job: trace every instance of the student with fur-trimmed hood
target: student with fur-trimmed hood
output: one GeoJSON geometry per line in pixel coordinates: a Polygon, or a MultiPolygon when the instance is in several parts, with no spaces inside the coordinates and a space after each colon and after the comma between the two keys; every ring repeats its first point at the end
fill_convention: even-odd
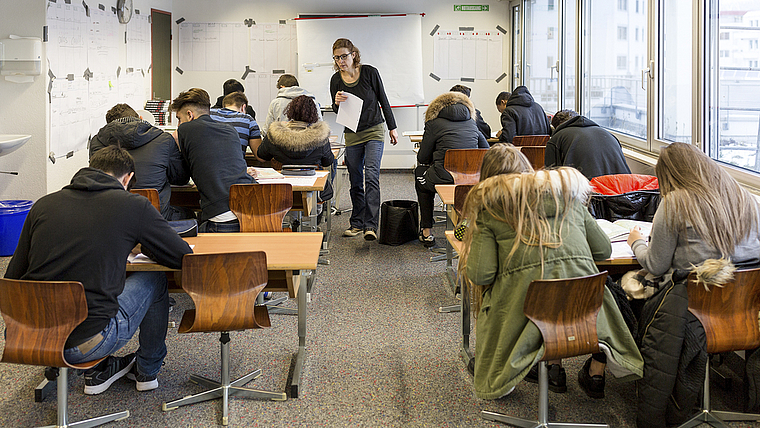
{"type": "MultiPolygon", "coordinates": [[[[285,110],[285,115],[291,120],[273,122],[258,149],[257,156],[266,161],[273,159],[285,165],[316,165],[328,168],[335,160],[329,143],[330,127],[323,121],[319,120],[316,106],[312,98],[303,95],[295,98],[289,103],[285,110]]],[[[320,192],[320,200],[329,200],[334,193],[329,179],[324,190],[320,192]]]]}
{"type": "Polygon", "coordinates": [[[484,136],[478,129],[474,119],[475,115],[474,105],[466,95],[458,92],[450,92],[440,95],[431,102],[425,114],[425,127],[417,158],[418,166],[415,170],[415,184],[420,210],[420,241],[428,247],[435,245],[435,239],[431,232],[433,221],[433,204],[436,184],[454,184],[453,177],[444,169],[444,159],[446,151],[450,149],[486,148],[490,147],[484,136]]]}

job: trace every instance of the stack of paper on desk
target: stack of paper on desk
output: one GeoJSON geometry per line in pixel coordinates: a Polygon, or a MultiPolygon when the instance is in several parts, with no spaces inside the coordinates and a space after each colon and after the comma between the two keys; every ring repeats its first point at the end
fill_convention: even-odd
{"type": "Polygon", "coordinates": [[[272,168],[254,167],[248,167],[248,173],[255,176],[258,179],[271,179],[284,178],[284,176],[279,172],[272,168]],[[255,174],[252,174],[252,171],[255,171],[255,174]]]}
{"type": "Polygon", "coordinates": [[[642,234],[646,237],[650,234],[652,224],[650,222],[622,219],[615,221],[614,223],[604,219],[596,219],[598,224],[609,238],[611,242],[626,241],[629,233],[631,229],[638,226],[641,230],[642,234]]]}

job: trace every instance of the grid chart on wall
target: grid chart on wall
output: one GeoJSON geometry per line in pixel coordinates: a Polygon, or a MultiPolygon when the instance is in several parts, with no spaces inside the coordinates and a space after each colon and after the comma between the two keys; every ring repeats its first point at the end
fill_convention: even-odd
{"type": "Polygon", "coordinates": [[[434,36],[434,73],[442,79],[452,79],[459,80],[463,78],[478,79],[497,79],[503,72],[503,43],[504,35],[500,32],[495,30],[487,31],[450,31],[438,30],[434,36]]]}
{"type": "Polygon", "coordinates": [[[190,71],[230,72],[231,76],[243,80],[249,102],[257,113],[257,119],[263,122],[270,102],[277,94],[276,83],[280,75],[287,73],[296,75],[296,59],[297,41],[295,24],[282,24],[268,23],[247,25],[243,23],[216,23],[182,22],[179,26],[179,67],[183,72],[190,71]]]}
{"type": "Polygon", "coordinates": [[[105,112],[117,103],[126,103],[138,110],[149,97],[149,72],[151,60],[150,22],[147,15],[135,14],[128,25],[120,25],[114,9],[95,4],[80,3],[72,4],[50,0],[47,5],[46,21],[48,32],[46,48],[49,82],[48,88],[50,107],[50,150],[56,157],[87,148],[88,138],[105,125],[105,112]],[[126,43],[126,64],[122,63],[119,46],[126,43]]]}

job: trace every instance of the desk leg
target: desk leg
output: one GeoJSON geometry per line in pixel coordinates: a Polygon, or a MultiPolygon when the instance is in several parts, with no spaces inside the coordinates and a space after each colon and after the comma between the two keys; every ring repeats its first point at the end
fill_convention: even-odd
{"type": "Polygon", "coordinates": [[[298,325],[299,347],[296,356],[295,364],[292,379],[290,386],[290,394],[291,398],[298,398],[302,371],[306,352],[306,317],[307,313],[306,294],[306,277],[305,272],[302,272],[299,285],[298,296],[298,325]]]}
{"type": "Polygon", "coordinates": [[[462,347],[460,355],[465,364],[469,365],[470,361],[474,358],[470,349],[470,339],[471,325],[470,312],[471,308],[470,301],[470,292],[466,281],[462,281],[460,285],[461,289],[461,311],[462,319],[461,317],[462,335],[462,347]]]}

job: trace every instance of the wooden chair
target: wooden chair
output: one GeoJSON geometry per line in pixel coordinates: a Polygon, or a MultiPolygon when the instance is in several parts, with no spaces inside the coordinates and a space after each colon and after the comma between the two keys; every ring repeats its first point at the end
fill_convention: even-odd
{"type": "Polygon", "coordinates": [[[464,205],[467,196],[474,185],[475,184],[468,184],[466,185],[458,185],[455,187],[454,198],[454,203],[453,208],[457,215],[457,222],[462,218],[464,205]]]}
{"type": "Polygon", "coordinates": [[[549,135],[520,135],[513,138],[512,144],[517,147],[530,146],[545,146],[550,137],[549,135]]]}
{"type": "Polygon", "coordinates": [[[446,151],[444,159],[444,168],[452,175],[455,184],[476,184],[479,180],[483,158],[488,149],[450,149],[446,151]]]}
{"type": "MultiPolygon", "coordinates": [[[[706,351],[710,354],[752,349],[760,347],[760,330],[758,326],[758,313],[760,309],[760,269],[735,271],[734,280],[721,287],[711,285],[708,292],[703,283],[697,282],[696,275],[692,273],[688,279],[687,288],[689,303],[689,311],[697,317],[704,327],[706,338],[706,351]]],[[[760,421],[760,415],[711,410],[710,401],[710,362],[708,357],[706,365],[702,410],[679,428],[694,427],[704,423],[714,427],[726,427],[724,421],[760,421]]]]}
{"type": "Polygon", "coordinates": [[[545,352],[539,364],[539,390],[538,421],[533,421],[487,411],[482,411],[481,416],[487,420],[501,422],[520,427],[549,427],[553,426],[574,427],[609,427],[605,424],[553,423],[548,422],[548,373],[546,361],[599,352],[598,340],[596,328],[597,315],[601,307],[607,271],[598,274],[571,279],[539,280],[532,281],[527,292],[524,304],[524,313],[539,329],[543,337],[545,352]]]}
{"type": "Polygon", "coordinates": [[[195,303],[195,309],[185,311],[178,330],[179,334],[199,332],[220,332],[221,352],[221,383],[195,374],[190,376],[191,381],[212,389],[176,400],[164,403],[162,408],[165,412],[179,407],[222,397],[222,424],[227,425],[229,421],[228,410],[229,397],[261,398],[282,401],[286,400],[286,393],[276,393],[244,388],[243,385],[260,376],[262,371],[258,369],[234,381],[230,381],[229,366],[229,353],[230,331],[271,327],[266,306],[255,306],[257,294],[267,285],[268,276],[266,254],[262,251],[222,254],[186,254],[183,259],[182,280],[183,288],[195,303]]]}
{"type": "Polygon", "coordinates": [[[276,184],[235,184],[230,187],[229,204],[230,208],[240,221],[240,232],[281,232],[283,219],[293,204],[293,195],[291,183],[278,183],[276,184]]]}
{"type": "Polygon", "coordinates": [[[543,169],[545,164],[545,155],[546,145],[542,146],[519,146],[520,151],[524,154],[530,163],[534,170],[543,169]]]}
{"type": "Polygon", "coordinates": [[[0,279],[0,308],[6,327],[5,347],[1,362],[31,365],[59,367],[57,383],[57,427],[92,427],[129,417],[129,410],[74,423],[69,423],[67,406],[68,390],[68,368],[85,370],[94,367],[106,358],[79,364],[70,364],[64,358],[64,349],[65,343],[74,328],[87,318],[88,310],[83,285],[78,282],[49,282],[0,279]]]}
{"type": "Polygon", "coordinates": [[[149,199],[150,203],[160,212],[160,204],[159,195],[157,190],[152,188],[148,188],[144,189],[131,189],[130,192],[136,194],[141,195],[149,199]]]}

